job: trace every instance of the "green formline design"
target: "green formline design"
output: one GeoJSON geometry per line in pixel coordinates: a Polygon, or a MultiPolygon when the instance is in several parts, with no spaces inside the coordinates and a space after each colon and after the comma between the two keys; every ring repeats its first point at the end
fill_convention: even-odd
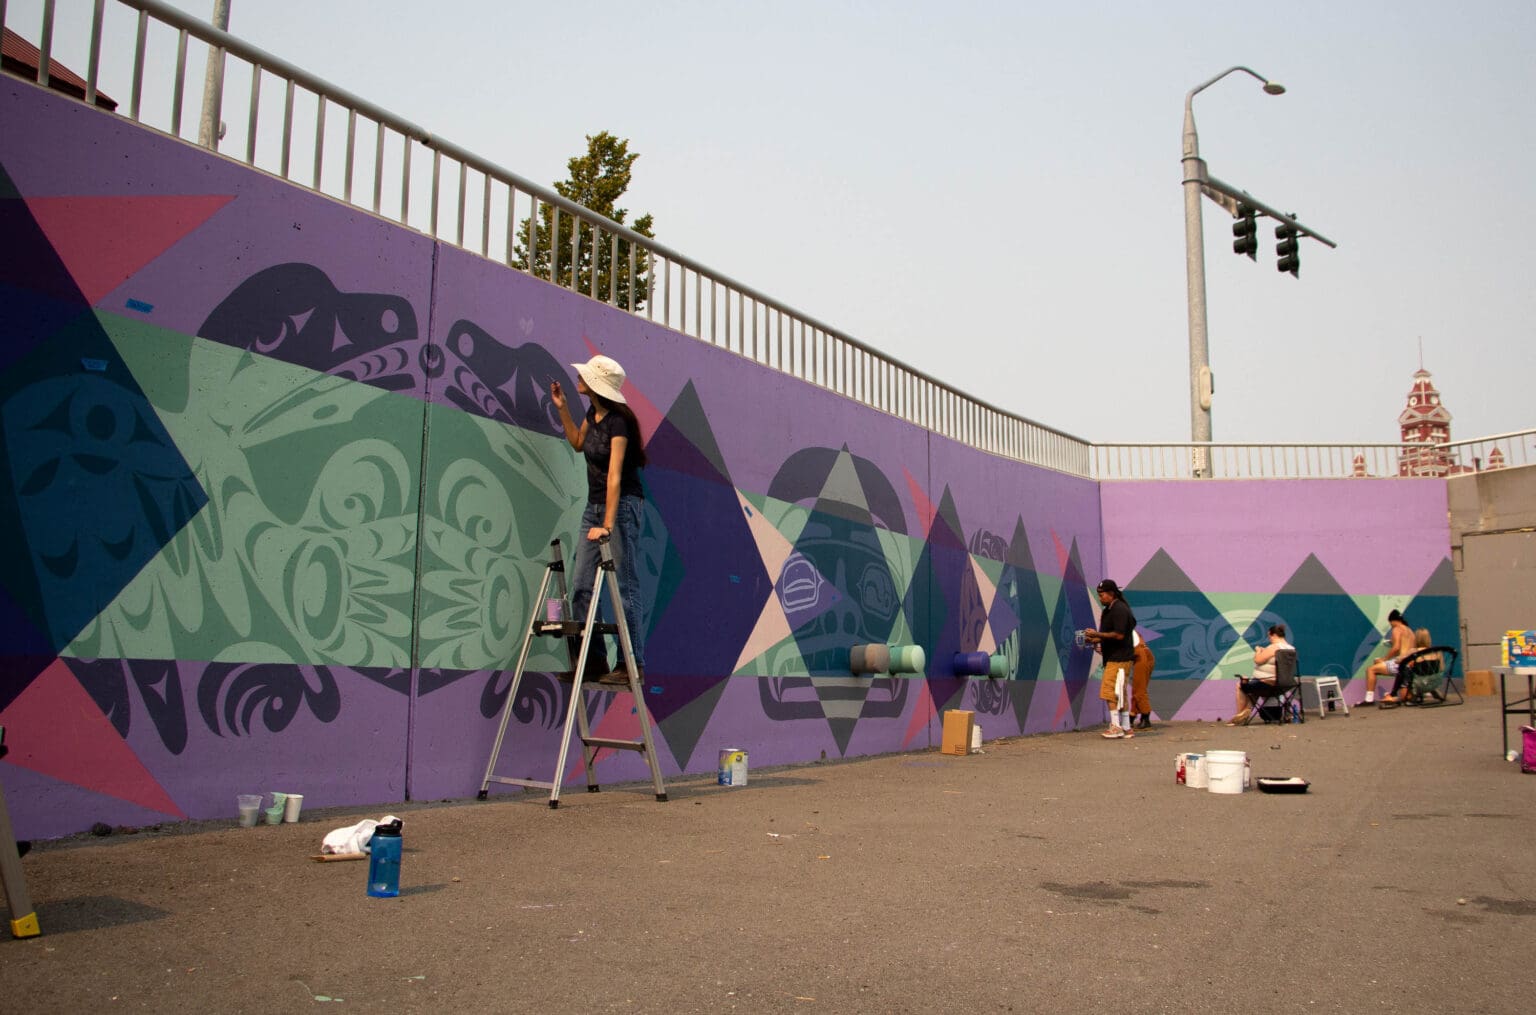
{"type": "MultiPolygon", "coordinates": [[[[584,482],[579,460],[557,436],[536,434],[447,407],[432,405],[427,484],[421,482],[422,401],[112,314],[99,313],[101,322],[210,500],[64,650],[64,655],[389,667],[409,666],[412,620],[420,624],[422,665],[468,670],[511,667],[554,536],[575,532],[584,482]],[[418,617],[415,599],[417,524],[425,538],[418,617]]],[[[563,662],[555,650],[539,648],[528,667],[553,669],[563,662]]]]}

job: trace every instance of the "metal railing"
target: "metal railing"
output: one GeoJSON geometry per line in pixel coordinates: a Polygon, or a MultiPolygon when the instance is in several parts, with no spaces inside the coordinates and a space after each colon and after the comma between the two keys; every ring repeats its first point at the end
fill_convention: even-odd
{"type": "MultiPolygon", "coordinates": [[[[117,112],[146,125],[195,143],[200,118],[185,111],[203,109],[202,67],[210,53],[225,66],[213,100],[219,118],[228,118],[229,155],[253,166],[659,324],[986,452],[1078,475],[1090,473],[1090,445],[1082,439],[979,400],[745,284],[614,222],[242,40],[156,0],[91,0],[90,26],[76,25],[78,39],[60,35],[55,0],[41,0],[39,31],[43,84],[50,61],[61,58],[86,67],[88,102],[106,85],[128,96],[117,112]]],[[[0,0],[0,25],[5,23],[7,2],[0,0]]]]}
{"type": "Polygon", "coordinates": [[[185,111],[211,109],[219,126],[207,145],[256,168],[669,328],[988,453],[1090,479],[1250,478],[1445,475],[1444,462],[1465,470],[1532,464],[1532,430],[1436,446],[1392,444],[1156,443],[1095,444],[982,401],[870,347],[861,341],[520,176],[238,38],[156,0],[75,0],[64,5],[62,22],[56,0],[0,0],[0,26],[25,7],[39,16],[18,34],[39,40],[38,82],[47,85],[54,61],[85,68],[87,104],[106,88],[118,102],[118,114],[195,144],[201,118],[185,111]],[[224,69],[218,76],[197,73],[211,55],[224,69]]]}
{"type": "Polygon", "coordinates": [[[1194,479],[1203,464],[1213,479],[1288,478],[1438,478],[1536,464],[1536,428],[1475,439],[1434,444],[1418,443],[1225,443],[1213,442],[1092,444],[1094,478],[1102,480],[1194,479]]]}

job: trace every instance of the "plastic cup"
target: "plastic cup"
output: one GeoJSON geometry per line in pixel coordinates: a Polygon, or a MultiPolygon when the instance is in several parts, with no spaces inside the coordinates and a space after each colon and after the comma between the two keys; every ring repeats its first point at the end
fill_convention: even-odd
{"type": "Polygon", "coordinates": [[[299,821],[303,800],[303,794],[290,793],[286,795],[284,814],[284,822],[289,823],[295,823],[299,821]]]}
{"type": "Polygon", "coordinates": [[[276,805],[265,810],[267,825],[277,825],[282,823],[285,808],[284,805],[276,805]]]}
{"type": "Polygon", "coordinates": [[[239,824],[243,827],[253,827],[257,824],[262,798],[260,794],[240,794],[236,797],[239,814],[239,824]]]}

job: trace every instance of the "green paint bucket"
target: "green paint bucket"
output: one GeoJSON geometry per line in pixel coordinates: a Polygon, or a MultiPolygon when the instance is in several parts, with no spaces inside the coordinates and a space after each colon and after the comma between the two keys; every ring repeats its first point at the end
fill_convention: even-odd
{"type": "Polygon", "coordinates": [[[890,673],[920,673],[924,671],[926,666],[926,656],[922,647],[915,645],[889,645],[890,673]]]}

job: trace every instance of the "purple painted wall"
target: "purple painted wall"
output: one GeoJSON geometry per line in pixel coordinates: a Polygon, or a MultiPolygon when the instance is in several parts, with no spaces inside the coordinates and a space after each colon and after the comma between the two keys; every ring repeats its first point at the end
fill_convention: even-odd
{"type": "MultiPolygon", "coordinates": [[[[41,838],[109,824],[233,816],[237,792],[304,792],[307,807],[469,796],[478,790],[553,538],[571,539],[585,497],[583,467],[560,436],[547,392],[552,379],[575,391],[573,364],[601,351],[622,361],[650,456],[641,566],[648,638],[646,695],[666,773],[713,771],[721,747],[747,748],[756,766],[933,747],[944,708],[974,708],[988,737],[1100,723],[1090,655],[1072,644],[1098,611],[1088,589],[1106,572],[1126,579],[1169,661],[1156,697],[1177,715],[1219,671],[1210,654],[1237,641],[1248,613],[1305,611],[1341,575],[1355,608],[1442,594],[1431,579],[1448,539],[1430,515],[1440,484],[1255,485],[1223,501],[1216,485],[1107,486],[994,458],[712,347],[12,79],[0,80],[0,273],[0,546],[5,566],[0,587],[0,719],[13,750],[0,773],[20,834],[41,838]],[[849,649],[864,643],[919,644],[928,656],[924,673],[850,675],[849,649]],[[1005,679],[957,677],[952,659],[976,651],[1001,658],[1005,679]],[[1407,546],[1337,535],[1358,517],[1382,518],[1407,546]]],[[[551,675],[566,666],[557,646],[535,643],[497,771],[548,779],[570,691],[551,675]]],[[[635,736],[629,696],[598,695],[587,704],[597,735],[635,736]]],[[[602,782],[644,778],[640,757],[626,753],[595,762],[602,782]]]]}

